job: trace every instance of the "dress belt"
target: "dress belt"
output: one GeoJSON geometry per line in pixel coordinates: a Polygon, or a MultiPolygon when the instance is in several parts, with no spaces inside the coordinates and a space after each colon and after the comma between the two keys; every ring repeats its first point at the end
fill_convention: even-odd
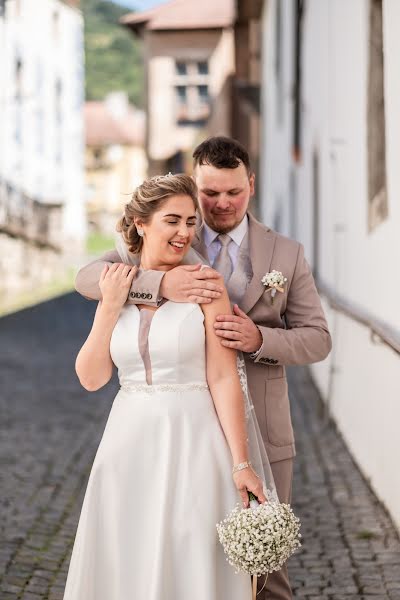
{"type": "Polygon", "coordinates": [[[181,383],[149,384],[140,383],[136,384],[132,383],[125,383],[120,386],[120,391],[133,392],[143,392],[151,394],[159,392],[175,392],[198,391],[208,390],[209,388],[208,384],[204,382],[191,382],[189,383],[181,383]]]}

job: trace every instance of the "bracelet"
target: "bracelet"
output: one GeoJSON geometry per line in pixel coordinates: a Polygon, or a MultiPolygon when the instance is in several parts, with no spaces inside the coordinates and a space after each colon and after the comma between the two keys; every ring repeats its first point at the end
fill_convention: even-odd
{"type": "Polygon", "coordinates": [[[248,467],[251,467],[252,465],[250,461],[246,461],[244,462],[237,464],[239,465],[234,466],[232,470],[232,474],[233,474],[238,471],[242,470],[248,467]]]}

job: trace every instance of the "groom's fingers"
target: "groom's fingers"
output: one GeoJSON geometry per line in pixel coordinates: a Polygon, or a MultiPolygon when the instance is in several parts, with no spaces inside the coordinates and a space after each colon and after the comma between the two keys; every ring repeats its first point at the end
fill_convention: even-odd
{"type": "Polygon", "coordinates": [[[242,335],[240,332],[236,331],[228,330],[230,331],[221,330],[217,330],[216,333],[218,336],[227,339],[239,341],[242,340],[242,335]]]}
{"type": "Polygon", "coordinates": [[[241,324],[233,322],[214,322],[214,327],[217,332],[221,330],[235,331],[237,332],[242,330],[241,324]]]}
{"type": "Polygon", "coordinates": [[[199,264],[187,265],[181,265],[181,268],[187,271],[195,271],[200,269],[202,265],[201,263],[197,263],[199,264]]]}
{"type": "Polygon", "coordinates": [[[248,318],[247,314],[243,311],[240,308],[237,304],[234,304],[233,309],[236,314],[240,317],[244,318],[248,318]]]}
{"type": "Polygon", "coordinates": [[[242,350],[243,348],[243,344],[241,341],[237,341],[229,340],[222,339],[220,344],[226,347],[231,348],[238,350],[242,350]]]}
{"type": "Polygon", "coordinates": [[[229,314],[231,315],[219,315],[216,317],[216,321],[221,322],[228,322],[237,323],[239,324],[243,323],[243,318],[235,315],[229,314]]]}
{"type": "MultiPolygon", "coordinates": [[[[193,276],[197,279],[201,280],[208,279],[221,279],[221,274],[217,271],[213,269],[210,267],[205,267],[200,270],[196,271],[193,276]]],[[[222,287],[221,290],[222,292],[222,287]]]]}
{"type": "Polygon", "coordinates": [[[213,299],[203,296],[191,295],[189,296],[187,302],[200,304],[210,303],[212,300],[213,299]]]}

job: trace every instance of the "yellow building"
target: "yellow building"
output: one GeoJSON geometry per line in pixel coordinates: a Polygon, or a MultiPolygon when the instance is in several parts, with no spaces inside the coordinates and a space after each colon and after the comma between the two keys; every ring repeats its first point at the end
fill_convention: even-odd
{"type": "Polygon", "coordinates": [[[105,102],[86,102],[85,107],[86,155],[85,165],[86,171],[86,202],[89,225],[94,230],[105,233],[113,233],[115,224],[132,192],[147,176],[147,161],[144,148],[145,132],[145,114],[128,103],[127,96],[121,92],[114,92],[106,97],[105,102]]]}

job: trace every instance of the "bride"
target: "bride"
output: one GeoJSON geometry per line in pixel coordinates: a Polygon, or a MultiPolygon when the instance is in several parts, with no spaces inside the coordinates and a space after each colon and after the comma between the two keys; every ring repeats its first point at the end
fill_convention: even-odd
{"type": "MultiPolygon", "coordinates": [[[[249,505],[248,489],[262,502],[266,502],[262,482],[250,463],[243,394],[237,370],[236,351],[223,346],[214,332],[215,316],[230,312],[230,303],[225,287],[221,297],[208,304],[163,302],[156,308],[145,305],[124,304],[137,267],[117,263],[104,267],[99,281],[103,299],[98,304],[92,328],[76,359],[76,372],[83,387],[93,392],[109,382],[116,365],[121,387],[115,398],[90,472],[71,557],[63,600],[187,600],[251,600],[251,579],[244,573],[237,574],[227,561],[217,535],[216,526],[240,499],[245,507],[249,505]]],[[[136,189],[117,226],[130,253],[140,254],[140,268],[167,271],[178,265],[191,246],[198,208],[196,185],[188,175],[169,175],[149,179],[136,189]]]]}

